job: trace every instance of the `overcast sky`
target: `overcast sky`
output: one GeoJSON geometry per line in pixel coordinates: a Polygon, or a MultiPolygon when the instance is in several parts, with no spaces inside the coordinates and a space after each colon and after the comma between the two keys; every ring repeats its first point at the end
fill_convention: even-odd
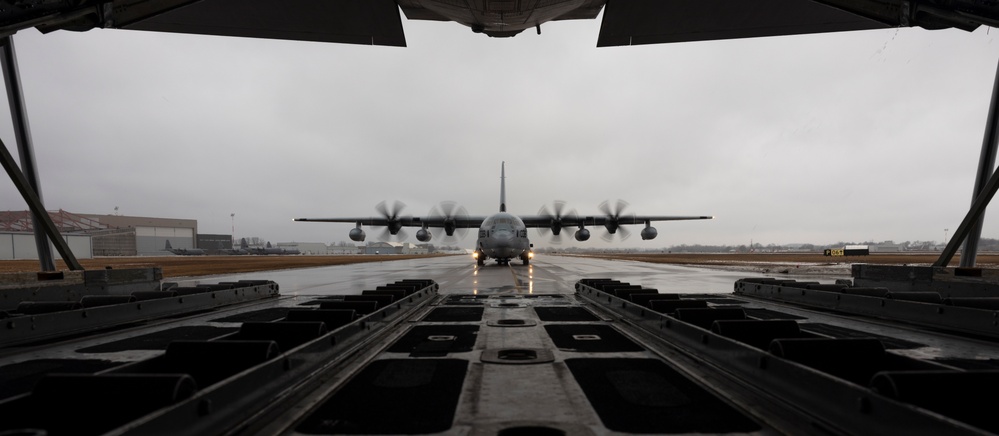
{"type": "MultiPolygon", "coordinates": [[[[714,221],[660,223],[656,241],[641,241],[636,231],[623,245],[650,248],[682,244],[819,243],[872,240],[941,240],[956,228],[968,209],[999,52],[996,33],[908,29],[596,49],[599,21],[556,22],[509,39],[491,39],[454,23],[404,21],[408,49],[108,30],[42,34],[30,29],[15,36],[46,207],[82,213],[130,215],[198,219],[200,233],[230,233],[233,212],[237,237],[257,236],[276,242],[332,242],[346,240],[350,225],[291,222],[292,217],[372,216],[379,200],[401,200],[410,214],[425,216],[437,201],[456,200],[475,215],[486,215],[498,209],[500,161],[506,161],[508,211],[535,215],[543,204],[564,199],[581,214],[597,214],[600,201],[622,198],[630,203],[629,211],[649,215],[715,215],[714,221]]],[[[4,210],[27,209],[9,181],[0,190],[4,210]]],[[[999,214],[987,215],[984,237],[999,237],[999,214]]],[[[5,121],[0,136],[14,152],[13,134],[5,121]]],[[[600,228],[588,244],[601,247],[600,228]]]]}

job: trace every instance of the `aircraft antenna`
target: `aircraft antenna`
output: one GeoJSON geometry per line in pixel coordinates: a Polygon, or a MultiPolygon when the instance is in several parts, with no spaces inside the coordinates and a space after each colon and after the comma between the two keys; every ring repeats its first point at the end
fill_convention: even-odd
{"type": "Polygon", "coordinates": [[[501,181],[500,204],[500,212],[506,212],[505,197],[505,160],[501,164],[501,181]]]}

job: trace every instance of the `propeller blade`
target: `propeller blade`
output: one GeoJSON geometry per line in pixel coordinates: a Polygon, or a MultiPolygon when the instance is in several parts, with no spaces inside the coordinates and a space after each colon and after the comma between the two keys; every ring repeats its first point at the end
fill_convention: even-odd
{"type": "MultiPolygon", "coordinates": [[[[430,213],[431,217],[442,219],[446,225],[449,220],[453,226],[456,221],[462,220],[468,217],[467,210],[456,202],[452,201],[443,201],[432,207],[430,213]]],[[[443,230],[439,233],[441,236],[441,242],[448,244],[454,243],[464,238],[470,229],[462,227],[451,227],[452,234],[448,236],[446,227],[435,227],[443,230]]]]}
{"type": "Polygon", "coordinates": [[[606,226],[607,232],[601,236],[604,240],[609,242],[614,239],[614,235],[620,235],[620,240],[625,240],[630,236],[631,232],[618,224],[621,216],[624,215],[624,211],[629,205],[626,201],[619,199],[612,206],[610,201],[603,201],[598,207],[605,215],[608,222],[606,226]]]}
{"type": "Polygon", "coordinates": [[[556,200],[552,202],[551,210],[547,205],[543,205],[539,210],[538,214],[550,220],[552,226],[557,226],[561,228],[559,234],[555,234],[550,226],[536,228],[541,236],[546,236],[551,233],[550,241],[554,244],[561,244],[563,232],[567,230],[561,225],[564,218],[576,216],[576,210],[567,210],[567,205],[566,201],[556,200]]]}

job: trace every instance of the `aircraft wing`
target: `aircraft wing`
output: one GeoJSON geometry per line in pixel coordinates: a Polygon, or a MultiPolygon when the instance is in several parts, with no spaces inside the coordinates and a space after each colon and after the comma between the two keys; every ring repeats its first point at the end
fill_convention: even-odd
{"type": "Polygon", "coordinates": [[[351,223],[369,226],[391,226],[394,224],[404,227],[418,227],[439,228],[452,225],[456,228],[478,228],[486,218],[481,216],[465,216],[448,219],[444,217],[417,217],[405,216],[392,220],[383,216],[366,217],[320,218],[295,218],[294,221],[307,222],[324,222],[351,223]]]}
{"type": "Polygon", "coordinates": [[[729,39],[917,26],[932,30],[953,27],[970,31],[982,24],[994,26],[999,22],[999,11],[994,2],[975,0],[928,0],[917,2],[905,0],[668,0],[608,0],[604,9],[603,21],[597,43],[598,47],[729,39]]]}
{"type": "Polygon", "coordinates": [[[396,0],[113,0],[47,0],[43,2],[20,2],[0,8],[0,34],[10,34],[29,27],[36,27],[44,33],[62,29],[84,31],[94,28],[111,28],[211,35],[392,46],[406,46],[399,9],[396,0]]]}
{"type": "MultiPolygon", "coordinates": [[[[616,218],[617,225],[633,225],[644,224],[648,221],[663,221],[694,220],[713,219],[713,216],[652,216],[630,215],[623,215],[616,218]]],[[[613,222],[614,218],[603,215],[595,216],[565,216],[560,218],[561,227],[578,227],[579,225],[588,226],[602,226],[609,222],[613,222]]],[[[553,225],[553,216],[535,215],[533,216],[518,216],[528,228],[547,228],[553,225]]]]}

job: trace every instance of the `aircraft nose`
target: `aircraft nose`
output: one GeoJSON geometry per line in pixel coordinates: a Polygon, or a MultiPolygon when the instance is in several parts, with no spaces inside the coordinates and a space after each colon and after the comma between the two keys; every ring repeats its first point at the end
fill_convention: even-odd
{"type": "Polygon", "coordinates": [[[510,241],[513,237],[513,233],[509,231],[496,231],[493,235],[496,240],[498,241],[502,241],[506,242],[510,241]]]}

